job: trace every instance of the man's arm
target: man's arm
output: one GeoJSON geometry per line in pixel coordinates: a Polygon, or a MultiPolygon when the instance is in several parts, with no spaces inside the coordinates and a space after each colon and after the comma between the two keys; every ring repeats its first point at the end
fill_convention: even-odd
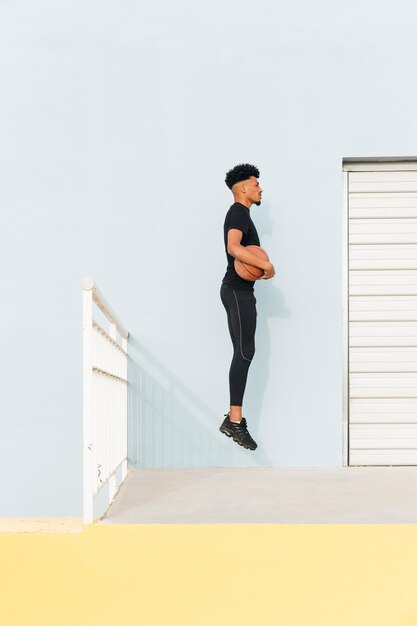
{"type": "Polygon", "coordinates": [[[246,249],[246,247],[241,245],[241,241],[243,236],[243,232],[233,228],[228,231],[227,244],[227,250],[229,254],[240,261],[264,270],[264,275],[262,278],[266,279],[271,278],[275,275],[275,270],[273,265],[268,261],[262,259],[250,251],[246,249]]]}

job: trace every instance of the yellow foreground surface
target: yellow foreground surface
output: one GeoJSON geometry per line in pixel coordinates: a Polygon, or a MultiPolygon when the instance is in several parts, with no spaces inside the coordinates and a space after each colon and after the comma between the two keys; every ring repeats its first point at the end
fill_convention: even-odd
{"type": "Polygon", "coordinates": [[[417,525],[257,525],[99,525],[85,528],[84,532],[62,534],[0,533],[1,574],[0,587],[0,626],[116,626],[125,624],[149,626],[417,626],[417,525]]]}

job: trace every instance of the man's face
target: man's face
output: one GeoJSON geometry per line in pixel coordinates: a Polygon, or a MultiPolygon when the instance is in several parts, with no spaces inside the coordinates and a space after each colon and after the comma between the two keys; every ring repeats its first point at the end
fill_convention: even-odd
{"type": "Polygon", "coordinates": [[[246,189],[246,193],[249,200],[253,203],[259,206],[261,203],[262,195],[263,191],[259,184],[258,180],[255,176],[251,176],[245,183],[246,189]]]}

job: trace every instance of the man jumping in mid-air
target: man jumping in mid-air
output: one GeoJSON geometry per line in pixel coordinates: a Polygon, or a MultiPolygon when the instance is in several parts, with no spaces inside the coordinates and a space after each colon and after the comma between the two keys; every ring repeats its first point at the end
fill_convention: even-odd
{"type": "Polygon", "coordinates": [[[249,164],[242,164],[236,166],[227,173],[225,182],[234,195],[234,203],[227,212],[224,224],[224,241],[228,263],[227,270],[222,282],[220,293],[222,302],[227,312],[228,325],[234,351],[229,373],[230,409],[220,427],[221,432],[234,439],[238,444],[255,451],[257,445],[248,431],[246,419],[242,415],[242,405],[249,367],[255,352],[256,308],[256,300],[254,294],[254,281],[243,280],[237,273],[234,267],[234,260],[236,259],[264,270],[263,279],[271,279],[275,274],[274,266],[268,261],[263,260],[245,248],[249,245],[260,245],[258,234],[250,215],[250,207],[254,204],[261,205],[262,190],[258,182],[259,174],[258,168],[249,164]]]}

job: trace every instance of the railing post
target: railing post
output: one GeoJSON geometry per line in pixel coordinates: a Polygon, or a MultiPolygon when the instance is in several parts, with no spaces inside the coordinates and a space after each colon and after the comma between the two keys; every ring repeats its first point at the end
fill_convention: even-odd
{"type": "MultiPolygon", "coordinates": [[[[110,505],[116,492],[116,477],[114,473],[110,477],[108,481],[108,504],[110,505]]],[[[115,322],[109,321],[108,327],[109,329],[109,335],[115,342],[117,335],[117,328],[115,322]]]]}
{"type": "Polygon", "coordinates": [[[116,340],[116,334],[117,330],[116,325],[114,322],[109,322],[109,334],[112,339],[116,340]]]}
{"type": "Polygon", "coordinates": [[[92,347],[92,310],[93,300],[92,295],[93,281],[85,278],[82,282],[83,294],[83,518],[84,524],[89,524],[93,523],[93,456],[92,409],[92,384],[93,380],[92,347]]]}
{"type": "MultiPolygon", "coordinates": [[[[128,465],[127,457],[128,455],[128,437],[127,426],[128,404],[128,387],[126,387],[126,430],[124,434],[124,439],[123,443],[124,447],[124,455],[125,459],[122,464],[122,470],[121,468],[122,476],[122,482],[127,475],[128,465]]],[[[121,340],[122,348],[127,354],[126,365],[126,379],[128,379],[129,356],[128,355],[128,338],[123,336],[121,340]]]]}

